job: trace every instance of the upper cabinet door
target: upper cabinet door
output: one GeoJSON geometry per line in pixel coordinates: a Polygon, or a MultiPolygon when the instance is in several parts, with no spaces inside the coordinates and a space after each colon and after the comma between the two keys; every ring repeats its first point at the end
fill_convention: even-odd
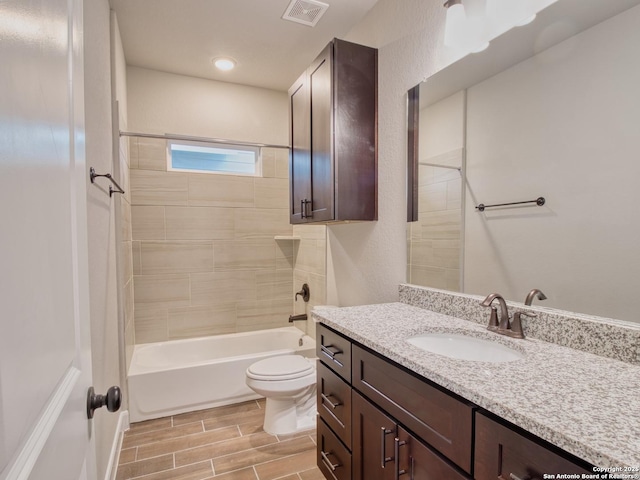
{"type": "Polygon", "coordinates": [[[309,209],[311,216],[308,220],[313,222],[334,220],[334,170],[332,136],[333,126],[332,103],[332,44],[329,44],[315,61],[309,69],[309,78],[311,109],[311,172],[312,202],[309,209]]]}
{"type": "Polygon", "coordinates": [[[377,220],[377,50],[367,47],[334,39],[322,52],[289,91],[290,103],[292,153],[290,163],[291,201],[291,223],[377,220]]]}
{"type": "Polygon", "coordinates": [[[301,223],[305,221],[303,212],[305,208],[305,202],[311,201],[311,160],[310,151],[311,147],[310,114],[308,79],[306,71],[292,86],[289,90],[290,128],[290,138],[291,146],[289,162],[290,192],[290,217],[291,223],[301,223]]]}

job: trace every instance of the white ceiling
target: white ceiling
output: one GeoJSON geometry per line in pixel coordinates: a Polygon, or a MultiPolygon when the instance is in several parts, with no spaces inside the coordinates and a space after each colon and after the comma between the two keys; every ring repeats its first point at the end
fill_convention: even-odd
{"type": "Polygon", "coordinates": [[[378,0],[323,0],[331,5],[314,28],[281,19],[291,0],[111,0],[111,5],[118,18],[127,64],[157,70],[191,76],[285,91],[332,38],[342,38],[356,25],[375,4],[378,0]],[[212,57],[231,56],[238,62],[236,68],[229,72],[218,71],[211,63],[212,57]]]}

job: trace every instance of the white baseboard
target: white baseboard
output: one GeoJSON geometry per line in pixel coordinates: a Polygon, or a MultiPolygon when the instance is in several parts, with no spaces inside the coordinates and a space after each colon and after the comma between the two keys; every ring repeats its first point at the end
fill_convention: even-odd
{"type": "Polygon", "coordinates": [[[125,411],[120,412],[117,426],[113,441],[105,476],[105,480],[115,480],[117,471],[119,455],[122,443],[124,432],[130,428],[129,413],[126,409],[125,411]]]}

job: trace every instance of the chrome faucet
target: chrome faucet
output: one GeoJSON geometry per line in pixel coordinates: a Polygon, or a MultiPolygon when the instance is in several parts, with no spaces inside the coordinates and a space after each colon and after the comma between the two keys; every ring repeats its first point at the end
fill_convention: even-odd
{"type": "Polygon", "coordinates": [[[525,300],[524,304],[528,306],[531,306],[533,300],[536,295],[539,300],[546,300],[547,298],[546,296],[541,290],[537,289],[532,289],[528,294],[525,300]]]}

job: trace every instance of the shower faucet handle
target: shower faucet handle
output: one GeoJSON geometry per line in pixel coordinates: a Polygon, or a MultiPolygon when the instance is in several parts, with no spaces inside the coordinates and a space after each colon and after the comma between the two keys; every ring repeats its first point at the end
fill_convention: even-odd
{"type": "Polygon", "coordinates": [[[307,283],[304,283],[301,290],[295,294],[295,301],[297,301],[297,296],[302,296],[302,298],[304,302],[308,302],[310,298],[310,292],[309,287],[307,283]]]}

